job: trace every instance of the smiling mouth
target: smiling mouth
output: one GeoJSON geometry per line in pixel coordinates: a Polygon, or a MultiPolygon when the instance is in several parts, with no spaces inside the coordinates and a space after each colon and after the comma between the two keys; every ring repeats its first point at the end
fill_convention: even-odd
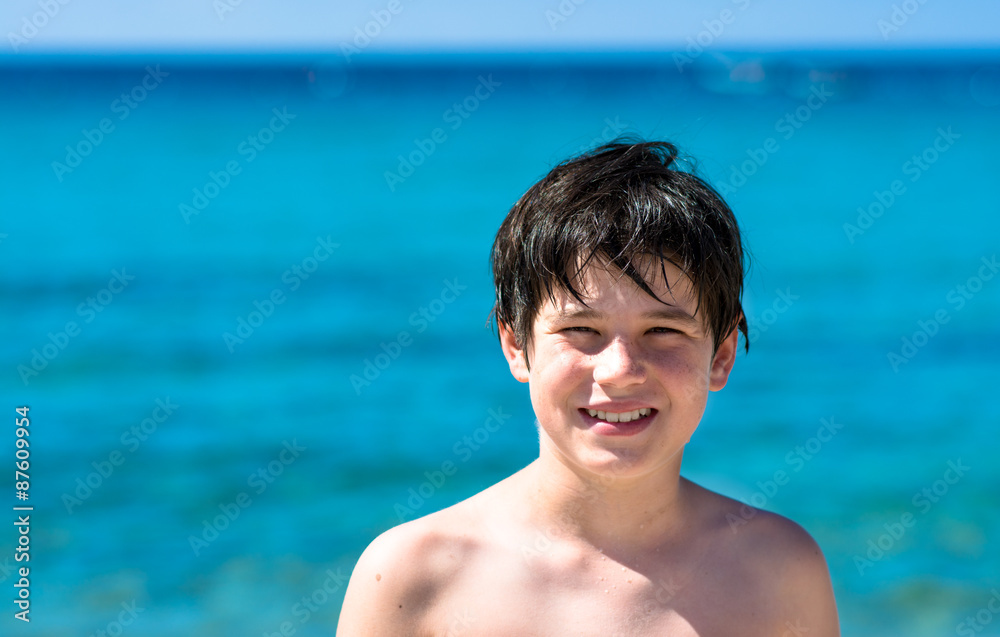
{"type": "Polygon", "coordinates": [[[649,408],[643,408],[626,412],[609,412],[591,409],[583,409],[587,414],[599,420],[611,423],[628,423],[649,416],[653,410],[649,408]]]}

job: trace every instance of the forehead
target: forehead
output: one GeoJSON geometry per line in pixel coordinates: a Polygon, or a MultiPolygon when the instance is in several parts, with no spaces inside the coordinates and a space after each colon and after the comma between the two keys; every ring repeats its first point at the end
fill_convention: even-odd
{"type": "Polygon", "coordinates": [[[635,281],[619,269],[602,261],[592,260],[573,280],[573,285],[586,305],[577,300],[570,291],[559,287],[553,290],[553,299],[546,298],[541,310],[542,314],[577,312],[585,310],[589,307],[600,310],[602,305],[619,310],[626,308],[650,312],[668,309],[681,310],[694,318],[697,308],[697,294],[689,278],[678,268],[669,262],[649,257],[636,264],[637,270],[657,298],[651,296],[637,285],[635,281]]]}

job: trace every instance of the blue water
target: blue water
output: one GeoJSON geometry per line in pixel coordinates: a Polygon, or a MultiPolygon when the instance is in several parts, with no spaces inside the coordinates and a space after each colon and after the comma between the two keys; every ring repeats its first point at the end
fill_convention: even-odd
{"type": "MultiPolygon", "coordinates": [[[[724,190],[743,225],[753,258],[745,302],[755,332],[726,389],[714,396],[684,458],[687,477],[789,516],[815,535],[829,560],[846,635],[953,634],[1000,589],[996,374],[1000,282],[985,265],[1000,252],[995,150],[1000,139],[1000,74],[996,55],[871,59],[830,55],[746,58],[705,55],[679,73],[670,58],[358,58],[349,66],[318,59],[133,59],[20,61],[0,67],[0,314],[3,411],[31,406],[31,614],[33,635],[87,635],[135,615],[124,635],[262,635],[289,621],[296,635],[332,635],[344,590],[327,572],[348,574],[365,544],[388,527],[430,473],[452,460],[459,470],[415,508],[418,516],[461,500],[529,463],[538,451],[527,390],[511,378],[486,320],[493,300],[487,258],[494,231],[515,199],[558,160],[623,132],[671,140],[697,159],[698,171],[724,190]],[[512,416],[498,431],[469,444],[493,409],[512,416]],[[943,481],[950,460],[969,467],[952,485],[943,481]],[[824,442],[815,437],[824,419],[842,426],[824,442]],[[912,523],[898,538],[887,535],[906,513],[912,523]],[[789,478],[778,488],[768,484],[780,470],[789,478]],[[859,222],[859,206],[879,215],[859,222]]],[[[15,530],[8,524],[0,536],[0,577],[13,587],[15,530]]],[[[8,419],[2,444],[7,468],[13,461],[13,423],[8,419]]],[[[1,632],[22,630],[7,602],[1,632]]],[[[1000,634],[1000,620],[976,634],[1000,634]]]]}

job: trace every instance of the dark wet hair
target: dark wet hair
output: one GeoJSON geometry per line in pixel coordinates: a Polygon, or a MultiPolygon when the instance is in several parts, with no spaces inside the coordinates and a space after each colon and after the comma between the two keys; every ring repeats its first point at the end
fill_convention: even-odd
{"type": "Polygon", "coordinates": [[[717,349],[735,326],[741,330],[748,351],[747,324],[741,305],[744,275],[744,251],[736,218],[717,191],[698,176],[678,169],[678,149],[664,141],[641,142],[621,138],[558,164],[516,202],[499,228],[490,254],[496,295],[492,317],[513,331],[519,346],[526,348],[531,342],[533,323],[546,297],[554,301],[554,290],[562,288],[584,303],[574,281],[594,258],[613,265],[649,295],[658,299],[644,278],[643,263],[647,256],[660,258],[661,272],[669,288],[663,261],[670,262],[689,277],[698,296],[697,312],[704,311],[717,349]]]}

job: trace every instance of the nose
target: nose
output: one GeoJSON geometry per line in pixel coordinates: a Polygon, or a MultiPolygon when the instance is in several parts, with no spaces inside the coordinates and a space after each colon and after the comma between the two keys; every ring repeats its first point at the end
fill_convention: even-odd
{"type": "Polygon", "coordinates": [[[595,355],[594,379],[598,384],[613,386],[624,386],[643,383],[646,378],[646,372],[637,347],[626,339],[621,337],[615,337],[602,350],[595,355]]]}

